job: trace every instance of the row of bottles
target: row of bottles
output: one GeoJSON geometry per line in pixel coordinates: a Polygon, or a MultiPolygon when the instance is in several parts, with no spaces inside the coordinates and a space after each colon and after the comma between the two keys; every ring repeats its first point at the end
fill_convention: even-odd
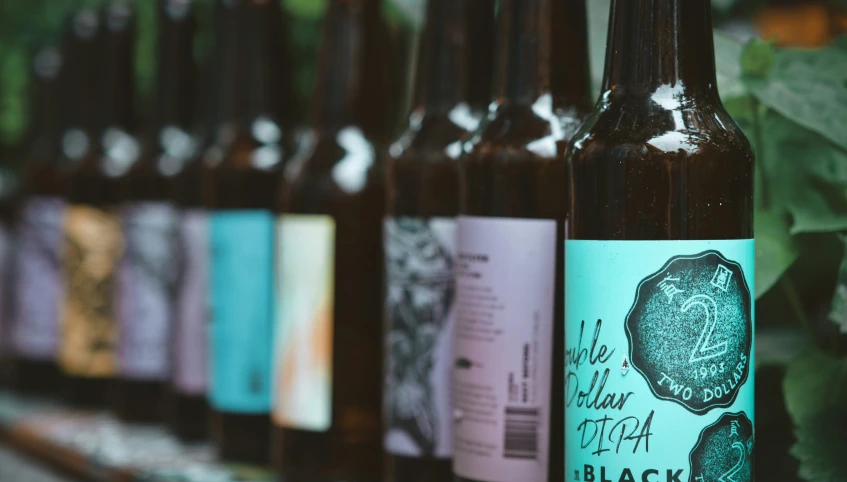
{"type": "Polygon", "coordinates": [[[752,154],[746,139],[724,110],[717,92],[709,0],[613,0],[604,85],[593,113],[590,108],[585,1],[576,0],[487,0],[429,0],[419,52],[412,111],[403,134],[385,146],[385,39],[378,0],[329,0],[309,127],[294,142],[282,18],[277,2],[217,0],[214,92],[209,124],[198,137],[193,122],[192,16],[190,1],[160,0],[159,82],[155,130],[140,143],[133,135],[132,90],[133,16],[127,4],[115,3],[102,16],[86,10],[74,18],[62,53],[48,48],[36,59],[38,136],[24,175],[24,199],[18,214],[14,369],[20,390],[40,392],[57,384],[72,403],[112,407],[124,420],[149,422],[166,416],[176,433],[187,439],[203,438],[207,425],[223,459],[273,464],[286,480],[546,482],[628,480],[753,480],[752,154]]]}

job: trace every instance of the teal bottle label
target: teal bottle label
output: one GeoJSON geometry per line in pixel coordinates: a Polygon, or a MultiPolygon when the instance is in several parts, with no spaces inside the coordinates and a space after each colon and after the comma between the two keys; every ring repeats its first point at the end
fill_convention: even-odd
{"type": "Polygon", "coordinates": [[[600,241],[570,240],[566,242],[565,468],[566,480],[577,482],[754,482],[753,456],[754,444],[754,240],[684,241],[600,241]]]}
{"type": "Polygon", "coordinates": [[[271,404],[271,385],[272,341],[274,316],[273,283],[274,225],[272,213],[264,210],[245,210],[241,211],[216,211],[211,214],[209,227],[211,251],[210,279],[210,296],[212,312],[210,371],[210,398],[212,406],[220,411],[251,414],[269,412],[271,404]]]}

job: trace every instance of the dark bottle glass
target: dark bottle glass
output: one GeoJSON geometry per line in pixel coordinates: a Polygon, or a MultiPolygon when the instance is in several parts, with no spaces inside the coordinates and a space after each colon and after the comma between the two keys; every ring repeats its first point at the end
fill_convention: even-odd
{"type": "Polygon", "coordinates": [[[287,125],[283,116],[283,103],[288,102],[282,15],[278,3],[259,0],[221,1],[221,72],[220,85],[222,106],[219,115],[220,123],[215,129],[215,143],[203,156],[210,173],[206,205],[209,210],[211,321],[211,365],[209,397],[212,408],[212,434],[223,459],[266,464],[269,456],[273,314],[273,275],[274,229],[273,211],[279,171],[282,166],[287,125]]]}
{"type": "Polygon", "coordinates": [[[14,357],[12,339],[15,317],[14,303],[16,276],[16,254],[17,248],[13,233],[17,208],[19,201],[20,181],[18,171],[19,166],[7,159],[0,163],[0,385],[8,385],[12,381],[13,361],[14,357]]]}
{"type": "Polygon", "coordinates": [[[180,270],[174,295],[174,314],[171,342],[171,358],[172,368],[166,406],[169,426],[178,437],[186,441],[197,441],[206,437],[208,430],[208,404],[206,400],[207,377],[208,275],[208,221],[202,195],[202,167],[198,157],[198,139],[190,132],[195,111],[193,90],[195,86],[195,67],[193,59],[193,44],[195,22],[192,2],[181,0],[162,0],[159,5],[160,36],[158,45],[160,64],[157,129],[153,138],[154,152],[160,166],[171,165],[178,171],[174,180],[175,189],[173,197],[179,208],[179,224],[176,235],[178,244],[177,252],[180,270]]]}
{"type": "Polygon", "coordinates": [[[589,92],[585,1],[581,0],[503,0],[498,11],[498,34],[495,101],[488,119],[466,145],[466,153],[460,161],[460,209],[457,266],[457,321],[453,393],[456,413],[454,471],[459,481],[480,480],[563,481],[563,420],[563,255],[567,194],[560,184],[566,173],[564,153],[588,106],[589,92]]]}
{"type": "Polygon", "coordinates": [[[171,346],[177,282],[180,272],[178,236],[180,221],[173,199],[176,177],[182,166],[193,154],[193,137],[189,134],[191,111],[191,86],[193,18],[190,2],[183,0],[159,0],[157,4],[158,30],[158,78],[155,126],[146,142],[140,157],[121,178],[121,214],[124,248],[118,274],[117,302],[119,329],[119,379],[115,397],[116,412],[124,420],[135,422],[153,422],[162,418],[165,382],[169,380],[172,372],[171,346]]]}
{"type": "Polygon", "coordinates": [[[368,82],[376,70],[368,70],[381,16],[378,0],[331,0],[326,16],[312,111],[312,128],[305,137],[303,149],[286,168],[281,196],[277,263],[280,297],[275,374],[278,380],[273,412],[275,426],[274,465],[287,481],[382,481],[381,435],[382,337],[382,222],[384,210],[383,165],[366,127],[373,122],[379,100],[369,96],[368,82]]]}
{"type": "Polygon", "coordinates": [[[48,46],[38,50],[34,58],[32,71],[33,87],[32,101],[34,118],[26,161],[22,169],[22,196],[16,218],[15,237],[17,248],[16,264],[17,282],[14,299],[15,309],[12,337],[15,359],[15,386],[21,392],[41,395],[55,392],[58,380],[58,369],[56,363],[59,329],[60,283],[59,257],[62,241],[65,202],[63,197],[65,185],[64,172],[60,163],[61,153],[62,121],[58,107],[62,104],[60,86],[63,58],[62,52],[56,46],[48,46]]]}
{"type": "Polygon", "coordinates": [[[67,206],[64,223],[64,243],[61,255],[63,301],[61,309],[61,332],[58,359],[65,377],[63,391],[70,402],[81,406],[100,407],[106,404],[113,380],[117,373],[117,327],[114,306],[117,264],[122,248],[120,225],[117,215],[118,191],[117,179],[106,169],[101,143],[105,136],[105,125],[123,125],[127,120],[123,114],[129,101],[115,97],[118,89],[107,82],[117,82],[114,72],[121,59],[113,57],[120,51],[106,48],[107,40],[113,36],[104,33],[98,11],[84,10],[75,16],[70,29],[67,60],[67,82],[63,82],[63,101],[68,103],[68,123],[62,139],[62,163],[69,169],[66,191],[67,206]]]}
{"type": "Polygon", "coordinates": [[[387,199],[384,241],[387,289],[385,331],[384,444],[387,480],[401,482],[446,481],[452,479],[453,415],[451,397],[453,329],[455,325],[455,280],[453,274],[456,228],[455,219],[459,211],[458,161],[462,144],[479,126],[490,99],[493,56],[494,4],[493,0],[430,0],[419,56],[415,98],[417,102],[411,114],[407,130],[390,148],[386,167],[387,199]]]}
{"type": "Polygon", "coordinates": [[[753,408],[752,309],[754,159],[749,143],[723,107],[717,91],[710,0],[613,0],[604,83],[595,109],[577,135],[568,154],[570,207],[567,249],[567,319],[569,388],[566,409],[566,473],[585,475],[591,465],[613,480],[623,476],[624,468],[639,478],[655,471],[677,475],[679,480],[753,479],[753,408]],[[607,429],[623,419],[640,434],[648,427],[650,447],[667,447],[657,452],[628,439],[618,449],[598,454],[597,440],[581,432],[588,412],[579,397],[606,368],[605,393],[630,392],[608,420],[607,429]],[[593,362],[579,355],[578,345],[591,347],[593,362]]]}

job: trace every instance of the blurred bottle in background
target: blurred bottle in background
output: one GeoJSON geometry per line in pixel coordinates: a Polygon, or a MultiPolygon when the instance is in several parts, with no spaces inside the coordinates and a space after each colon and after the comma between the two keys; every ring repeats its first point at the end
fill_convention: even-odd
{"type": "Polygon", "coordinates": [[[384,207],[383,166],[371,136],[378,135],[386,101],[374,87],[379,85],[381,13],[379,0],[331,0],[324,22],[323,40],[312,107],[312,127],[304,139],[302,149],[286,168],[280,199],[277,254],[278,308],[274,374],[274,467],[290,482],[325,480],[381,481],[382,292],[383,288],[382,242],[381,236],[384,207]]]}
{"type": "MultiPolygon", "coordinates": [[[[172,328],[171,347],[172,372],[167,400],[167,415],[170,427],[177,436],[188,442],[204,439],[208,432],[207,375],[207,359],[209,308],[208,286],[209,268],[208,217],[203,206],[203,185],[204,173],[198,138],[191,134],[195,109],[194,103],[195,67],[192,56],[195,25],[193,17],[193,3],[188,0],[161,0],[159,12],[160,37],[158,48],[160,62],[159,93],[158,98],[160,117],[154,140],[159,151],[160,164],[178,161],[179,170],[174,197],[178,205],[180,220],[177,228],[179,275],[175,292],[174,323],[172,328]]],[[[220,3],[215,3],[216,11],[220,13],[220,3]]],[[[217,99],[211,98],[210,103],[215,104],[217,99]]]]}
{"type": "Polygon", "coordinates": [[[272,211],[279,171],[282,166],[288,125],[284,116],[284,103],[289,101],[283,37],[283,19],[278,3],[261,0],[220,0],[223,11],[219,18],[222,24],[218,31],[221,40],[219,94],[222,105],[218,125],[215,129],[215,144],[203,154],[209,170],[209,190],[206,205],[210,211],[208,231],[211,250],[210,278],[211,330],[209,399],[213,409],[212,433],[222,459],[266,464],[269,452],[271,391],[271,356],[274,312],[273,283],[274,224],[272,211]]]}
{"type": "Polygon", "coordinates": [[[410,116],[407,131],[390,147],[387,165],[387,215],[384,228],[387,283],[385,328],[384,447],[386,454],[387,480],[401,482],[452,480],[453,419],[451,385],[456,304],[454,270],[456,227],[455,218],[459,211],[458,161],[464,140],[479,127],[490,99],[493,64],[494,0],[429,0],[416,77],[415,107],[410,116]]]}
{"type": "Polygon", "coordinates": [[[32,93],[33,121],[24,164],[22,170],[22,196],[16,220],[15,237],[18,248],[16,262],[15,315],[12,331],[12,340],[15,356],[15,386],[20,392],[41,395],[55,392],[58,380],[56,360],[59,332],[59,309],[61,302],[59,257],[63,236],[65,175],[61,143],[66,113],[67,101],[62,98],[61,82],[64,58],[60,48],[51,45],[39,49],[34,56],[32,67],[32,93]]]}
{"type": "Polygon", "coordinates": [[[20,182],[17,163],[13,161],[18,156],[10,156],[0,161],[0,383],[7,384],[12,380],[14,353],[12,334],[14,326],[15,313],[16,263],[16,244],[14,234],[15,220],[19,198],[20,182]]]}
{"type": "Polygon", "coordinates": [[[171,378],[172,356],[171,348],[176,290],[182,265],[178,235],[179,223],[178,211],[172,199],[175,192],[175,178],[187,160],[194,155],[194,139],[189,132],[192,113],[191,91],[193,15],[191,0],[157,0],[158,35],[157,96],[154,125],[146,140],[141,157],[121,179],[121,212],[124,248],[118,274],[117,302],[119,326],[119,367],[121,376],[116,393],[117,414],[126,421],[153,422],[162,418],[165,382],[171,378]]]}
{"type": "Polygon", "coordinates": [[[458,310],[453,388],[456,414],[454,471],[459,481],[520,480],[526,482],[563,482],[564,313],[563,256],[567,194],[561,183],[566,177],[565,151],[590,104],[585,0],[503,0],[499,6],[498,26],[496,103],[487,122],[468,142],[460,167],[461,211],[456,272],[458,310]],[[490,415],[489,404],[496,404],[498,411],[490,415]]]}
{"type": "MultiPolygon", "coordinates": [[[[116,177],[106,170],[101,142],[105,141],[107,129],[102,126],[123,127],[130,123],[131,99],[121,99],[116,85],[107,85],[109,80],[116,83],[115,72],[121,62],[119,49],[106,48],[107,39],[114,40],[113,34],[101,34],[101,19],[96,10],[85,9],[75,15],[71,23],[67,47],[66,64],[67,82],[63,82],[63,99],[68,105],[68,122],[62,138],[62,164],[69,168],[67,187],[67,207],[64,224],[64,242],[61,254],[62,291],[60,342],[58,356],[61,369],[66,376],[64,391],[67,399],[72,403],[85,406],[102,406],[106,403],[113,378],[117,375],[117,326],[114,307],[117,264],[122,250],[120,223],[117,216],[118,186],[116,177]]],[[[112,32],[118,19],[113,19],[112,32]]]]}

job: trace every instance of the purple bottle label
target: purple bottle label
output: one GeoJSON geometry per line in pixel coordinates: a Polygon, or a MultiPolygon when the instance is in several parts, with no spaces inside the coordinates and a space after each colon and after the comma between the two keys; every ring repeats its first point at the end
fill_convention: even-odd
{"type": "Polygon", "coordinates": [[[60,272],[60,250],[62,246],[64,216],[66,205],[62,199],[50,197],[35,197],[26,201],[21,210],[16,229],[18,251],[16,259],[17,285],[15,296],[17,310],[12,336],[13,349],[20,357],[37,360],[55,360],[58,344],[59,307],[62,294],[60,272]]]}
{"type": "Polygon", "coordinates": [[[180,225],[183,269],[178,290],[177,301],[174,362],[174,387],[178,393],[196,396],[205,395],[207,384],[207,354],[209,309],[207,280],[209,276],[208,216],[204,210],[193,209],[184,211],[180,225]]]}
{"type": "Polygon", "coordinates": [[[179,269],[177,250],[177,233],[178,219],[177,212],[172,204],[164,202],[139,202],[125,206],[122,213],[122,226],[125,242],[125,248],[118,273],[119,359],[119,371],[122,376],[130,379],[163,381],[167,379],[170,367],[169,346],[174,295],[179,269]]]}

